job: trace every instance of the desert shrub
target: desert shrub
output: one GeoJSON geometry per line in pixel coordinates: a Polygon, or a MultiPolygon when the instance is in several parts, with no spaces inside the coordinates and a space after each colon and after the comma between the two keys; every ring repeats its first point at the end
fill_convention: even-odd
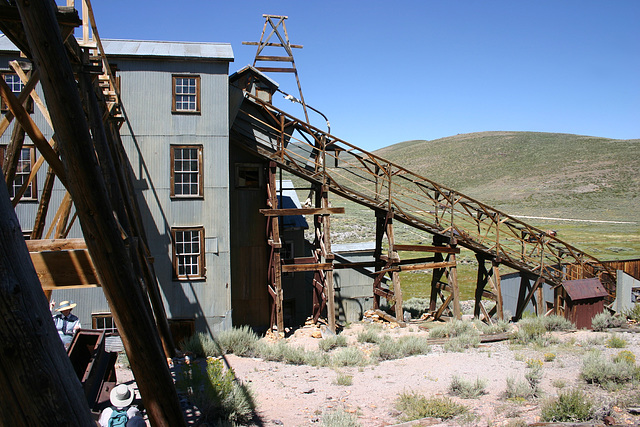
{"type": "Polygon", "coordinates": [[[221,351],[226,354],[231,353],[241,356],[251,355],[258,340],[258,337],[249,326],[243,326],[239,328],[234,328],[220,332],[214,339],[217,343],[221,351]]]}
{"type": "Polygon", "coordinates": [[[200,357],[200,358],[209,356],[216,357],[222,354],[219,347],[211,338],[208,334],[202,333],[197,333],[180,342],[179,347],[184,352],[193,354],[196,358],[200,357]]]}
{"type": "Polygon", "coordinates": [[[593,408],[587,396],[580,389],[574,389],[559,394],[557,398],[548,401],[542,405],[541,412],[541,417],[543,421],[554,422],[581,422],[591,420],[593,413],[593,408]]]}
{"type": "Polygon", "coordinates": [[[555,379],[552,381],[552,385],[556,388],[561,389],[567,386],[565,379],[555,379]]]}
{"type": "Polygon", "coordinates": [[[527,399],[538,396],[540,392],[539,385],[542,378],[542,361],[535,359],[527,359],[527,370],[525,373],[525,381],[517,380],[512,377],[507,377],[506,384],[505,397],[509,399],[527,399]]]}
{"type": "Polygon", "coordinates": [[[181,370],[176,373],[176,388],[183,394],[197,407],[201,414],[200,422],[215,424],[221,422],[246,423],[253,417],[254,405],[251,391],[235,379],[234,371],[230,368],[225,369],[221,360],[208,356],[205,367],[195,363],[183,365],[181,370]]]}
{"type": "Polygon", "coordinates": [[[626,319],[621,316],[613,316],[608,310],[603,312],[595,315],[592,319],[592,327],[594,331],[602,331],[609,328],[618,328],[626,323],[626,319]]]}
{"type": "Polygon", "coordinates": [[[332,366],[338,367],[347,366],[362,366],[366,365],[368,361],[366,355],[362,351],[355,347],[349,347],[345,348],[342,348],[337,351],[331,355],[330,364],[332,366]]]}
{"type": "Polygon", "coordinates": [[[443,345],[443,349],[448,352],[463,352],[469,348],[474,348],[478,347],[481,341],[479,335],[475,334],[464,334],[462,335],[456,336],[450,339],[443,345]]]}
{"type": "Polygon", "coordinates": [[[320,340],[318,345],[320,350],[327,352],[335,348],[340,347],[347,347],[347,342],[346,337],[342,335],[336,335],[320,340]]]}
{"type": "Polygon", "coordinates": [[[489,325],[484,323],[485,322],[481,322],[475,323],[482,334],[488,334],[486,335],[494,334],[503,333],[511,331],[512,326],[509,322],[502,320],[496,320],[493,324],[489,325]]]}
{"type": "Polygon", "coordinates": [[[563,331],[575,329],[575,325],[570,321],[563,316],[555,315],[551,315],[547,316],[537,317],[541,320],[547,331],[563,331]]]}
{"type": "Polygon", "coordinates": [[[409,421],[427,417],[431,417],[445,419],[450,419],[467,412],[469,408],[455,402],[451,399],[446,397],[436,397],[428,398],[414,392],[403,392],[397,398],[395,404],[396,409],[402,413],[400,417],[402,421],[409,421]]]}
{"type": "Polygon", "coordinates": [[[307,359],[306,351],[301,347],[290,346],[286,341],[280,340],[273,344],[270,344],[263,341],[259,342],[255,349],[257,355],[268,361],[278,361],[296,365],[301,365],[306,363],[307,359]]]}
{"type": "Polygon", "coordinates": [[[357,421],[357,416],[346,411],[342,409],[336,409],[338,410],[325,411],[322,415],[322,420],[321,427],[359,427],[361,424],[357,421]]]}
{"type": "Polygon", "coordinates": [[[367,328],[359,333],[358,332],[357,341],[361,343],[376,343],[374,344],[380,343],[383,339],[379,333],[371,328],[367,328]]]}
{"type": "Polygon", "coordinates": [[[455,319],[441,325],[437,325],[430,330],[429,335],[430,338],[450,338],[463,335],[478,335],[479,332],[473,323],[455,319]]]}
{"type": "Polygon", "coordinates": [[[587,354],[584,359],[581,374],[582,378],[588,383],[600,384],[608,388],[615,387],[616,384],[622,384],[630,381],[637,376],[637,370],[634,364],[631,364],[623,358],[619,358],[619,361],[609,360],[603,358],[600,352],[595,351],[587,354]]]}
{"type": "Polygon", "coordinates": [[[454,374],[448,388],[450,394],[466,399],[477,398],[486,393],[485,389],[486,385],[486,381],[477,377],[475,381],[468,381],[454,374]]]}
{"type": "Polygon", "coordinates": [[[640,322],[640,303],[636,303],[632,308],[628,310],[623,313],[624,316],[629,319],[636,322],[640,322]]]}
{"type": "Polygon", "coordinates": [[[403,310],[409,312],[413,318],[417,318],[421,316],[421,315],[429,310],[429,299],[425,298],[421,298],[413,297],[403,302],[403,310]]]}
{"type": "Polygon", "coordinates": [[[615,334],[611,334],[611,336],[607,339],[606,344],[607,347],[612,348],[622,348],[626,347],[627,343],[627,341],[623,338],[622,338],[615,334]]]}
{"type": "Polygon", "coordinates": [[[430,351],[430,347],[426,338],[425,337],[410,335],[405,335],[396,340],[390,339],[386,339],[381,341],[378,348],[374,352],[374,356],[379,360],[392,360],[419,354],[426,354],[430,351]]]}
{"type": "Polygon", "coordinates": [[[616,363],[626,363],[630,365],[634,366],[636,362],[636,359],[635,354],[630,351],[626,350],[623,350],[613,357],[613,362],[616,363]]]}
{"type": "Polygon", "coordinates": [[[544,361],[547,362],[551,362],[555,360],[556,356],[556,354],[554,353],[545,353],[544,356],[544,361]]]}
{"type": "Polygon", "coordinates": [[[353,376],[348,374],[338,373],[335,382],[338,385],[347,386],[351,386],[353,383],[353,376]]]}

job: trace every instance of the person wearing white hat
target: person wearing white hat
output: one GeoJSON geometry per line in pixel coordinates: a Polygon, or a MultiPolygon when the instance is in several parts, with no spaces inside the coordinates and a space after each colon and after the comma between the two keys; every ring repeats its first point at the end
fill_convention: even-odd
{"type": "Polygon", "coordinates": [[[110,401],[112,406],[104,409],[98,421],[101,427],[126,426],[130,427],[135,426],[145,426],[146,424],[138,408],[131,406],[135,396],[132,388],[124,384],[119,384],[110,391],[110,401]]]}
{"type": "MultiPolygon", "coordinates": [[[[68,349],[76,332],[81,328],[79,318],[71,313],[72,309],[76,307],[77,304],[72,301],[62,301],[56,310],[58,312],[53,317],[54,322],[59,335],[64,345],[65,349],[68,349]]],[[[53,301],[52,308],[55,304],[53,301]]]]}

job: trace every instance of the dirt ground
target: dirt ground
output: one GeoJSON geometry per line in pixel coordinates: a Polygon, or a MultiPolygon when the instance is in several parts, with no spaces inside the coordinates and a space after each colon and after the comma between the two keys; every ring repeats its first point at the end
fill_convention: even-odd
{"type": "MultiPolygon", "coordinates": [[[[588,393],[595,405],[611,408],[611,415],[617,425],[640,425],[640,417],[631,415],[626,408],[613,404],[621,396],[633,400],[640,407],[640,390],[630,386],[615,393],[607,392],[599,387],[585,384],[579,376],[583,358],[588,348],[600,351],[608,357],[624,349],[606,347],[605,342],[611,332],[580,331],[555,333],[558,339],[567,345],[556,345],[547,349],[512,345],[507,341],[482,344],[477,348],[462,352],[445,352],[441,345],[433,345],[430,354],[383,362],[364,367],[325,368],[306,366],[298,366],[230,355],[225,356],[237,378],[249,386],[254,394],[260,426],[307,426],[320,425],[323,412],[339,409],[355,414],[362,426],[388,426],[401,424],[394,402],[401,392],[415,392],[428,396],[449,396],[447,390],[454,374],[472,382],[479,378],[486,381],[486,394],[476,399],[453,399],[468,406],[472,416],[447,422],[424,419],[420,425],[440,425],[499,426],[514,425],[514,420],[520,419],[530,424],[540,421],[540,405],[544,400],[557,395],[559,391],[577,387],[588,393]],[[507,378],[524,379],[527,359],[544,360],[547,352],[554,352],[555,360],[543,362],[541,388],[544,394],[541,398],[529,401],[511,401],[504,398],[507,378]],[[339,374],[352,376],[352,385],[338,385],[335,380],[339,374]]],[[[312,337],[318,333],[314,326],[305,326],[286,339],[291,345],[303,346],[308,350],[317,350],[320,339],[312,337]]],[[[630,350],[640,361],[640,334],[631,332],[617,332],[618,336],[627,341],[625,350],[630,350]]],[[[350,345],[358,345],[365,352],[370,351],[370,345],[357,343],[357,335],[366,326],[359,322],[342,331],[350,345]]],[[[385,332],[393,336],[404,334],[429,334],[417,322],[410,322],[406,328],[391,328],[386,323],[385,332]]]]}

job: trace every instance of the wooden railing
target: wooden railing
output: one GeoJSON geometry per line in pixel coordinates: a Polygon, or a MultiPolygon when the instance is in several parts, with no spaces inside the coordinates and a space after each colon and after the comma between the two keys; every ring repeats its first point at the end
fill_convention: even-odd
{"type": "Polygon", "coordinates": [[[284,169],[311,182],[328,184],[331,192],[373,209],[393,213],[395,219],[418,229],[446,237],[460,245],[532,276],[541,277],[550,284],[559,285],[562,280],[597,276],[602,278],[610,293],[615,291],[615,274],[595,258],[559,239],[553,233],[543,231],[465,195],[414,173],[402,167],[329,134],[245,92],[245,98],[231,131],[232,138],[241,139],[260,155],[275,161],[284,169]],[[582,277],[567,277],[565,263],[574,266],[570,271],[582,273],[582,277]]]}

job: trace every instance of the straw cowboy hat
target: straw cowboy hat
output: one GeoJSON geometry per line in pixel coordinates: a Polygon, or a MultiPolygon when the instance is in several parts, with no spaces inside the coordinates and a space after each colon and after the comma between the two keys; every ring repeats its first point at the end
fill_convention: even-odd
{"type": "Polygon", "coordinates": [[[124,384],[120,384],[112,389],[110,393],[110,401],[112,405],[118,408],[122,408],[131,405],[134,399],[134,394],[131,388],[124,384]]]}
{"type": "Polygon", "coordinates": [[[62,301],[59,305],[59,307],[55,310],[58,311],[70,310],[74,308],[75,308],[77,304],[72,301],[62,301]]]}

